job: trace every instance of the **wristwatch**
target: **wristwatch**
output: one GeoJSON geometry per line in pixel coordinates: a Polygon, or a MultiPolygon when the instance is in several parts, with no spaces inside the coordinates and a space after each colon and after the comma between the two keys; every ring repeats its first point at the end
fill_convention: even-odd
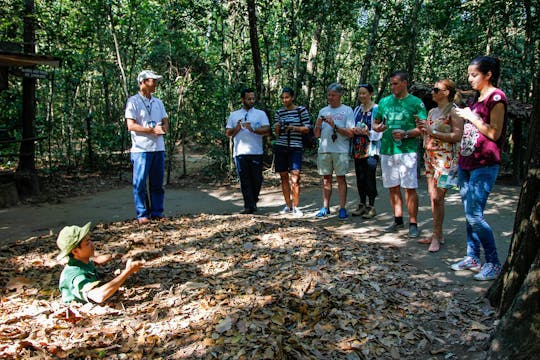
{"type": "Polygon", "coordinates": [[[409,134],[408,131],[405,131],[405,133],[403,137],[404,139],[408,139],[409,138],[409,134]]]}

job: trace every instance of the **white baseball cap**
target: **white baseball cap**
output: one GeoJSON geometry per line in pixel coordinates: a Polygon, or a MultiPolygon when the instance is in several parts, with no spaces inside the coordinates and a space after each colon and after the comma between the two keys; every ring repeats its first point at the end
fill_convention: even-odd
{"type": "Polygon", "coordinates": [[[143,80],[150,79],[161,80],[162,78],[162,76],[157,74],[151,70],[143,70],[138,74],[137,79],[138,84],[140,84],[143,80]]]}

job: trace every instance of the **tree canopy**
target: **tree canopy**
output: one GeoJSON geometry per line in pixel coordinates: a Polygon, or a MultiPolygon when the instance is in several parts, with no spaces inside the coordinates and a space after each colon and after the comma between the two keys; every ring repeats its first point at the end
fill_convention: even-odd
{"type": "MultiPolygon", "coordinates": [[[[529,103],[534,92],[534,76],[539,56],[538,14],[540,1],[431,0],[361,1],[330,0],[321,2],[282,0],[278,1],[260,0],[196,0],[168,1],[92,0],[83,2],[70,0],[35,0],[36,52],[63,58],[61,68],[49,71],[50,79],[39,81],[37,88],[36,132],[50,139],[38,144],[38,160],[52,168],[82,166],[89,162],[85,141],[91,130],[95,158],[92,163],[109,166],[125,160],[129,142],[123,118],[123,110],[127,96],[137,90],[136,75],[142,69],[150,68],[166,76],[157,93],[167,107],[172,125],[168,149],[174,151],[188,140],[193,143],[212,144],[211,156],[218,160],[229,150],[222,129],[228,112],[238,105],[239,88],[258,85],[259,107],[271,111],[279,106],[279,91],[284,85],[292,86],[298,93],[298,102],[307,106],[313,114],[325,104],[325,87],[338,80],[348,91],[343,102],[354,105],[356,96],[358,82],[372,82],[379,98],[388,92],[387,77],[392,70],[405,69],[413,76],[413,82],[429,84],[446,76],[466,88],[466,68],[469,60],[478,55],[493,55],[502,59],[504,71],[500,85],[512,99],[529,103]]],[[[21,105],[21,78],[10,75],[9,89],[0,93],[0,125],[19,137],[21,105]]],[[[0,23],[0,42],[23,43],[23,5],[20,1],[4,0],[4,15],[0,23]]],[[[9,166],[9,158],[2,157],[2,166],[9,166]]]]}

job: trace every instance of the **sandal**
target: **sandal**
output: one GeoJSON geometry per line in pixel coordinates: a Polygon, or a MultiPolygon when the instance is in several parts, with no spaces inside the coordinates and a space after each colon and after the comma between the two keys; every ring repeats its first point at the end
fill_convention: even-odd
{"type": "Polygon", "coordinates": [[[417,242],[421,244],[431,244],[432,242],[432,238],[430,237],[428,238],[423,238],[418,240],[417,242]]]}

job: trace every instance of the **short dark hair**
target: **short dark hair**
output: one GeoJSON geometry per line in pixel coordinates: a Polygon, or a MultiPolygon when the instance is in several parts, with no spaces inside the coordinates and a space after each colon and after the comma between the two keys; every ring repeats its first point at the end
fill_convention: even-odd
{"type": "Polygon", "coordinates": [[[396,71],[395,71],[390,74],[390,78],[397,77],[399,77],[401,81],[405,81],[409,82],[409,75],[406,71],[400,70],[396,71]]]}
{"type": "Polygon", "coordinates": [[[344,91],[344,89],[341,84],[337,83],[332,83],[327,87],[327,91],[333,91],[338,93],[341,95],[343,95],[344,91]]]}
{"type": "Polygon", "coordinates": [[[373,86],[371,84],[367,83],[363,84],[359,84],[359,88],[364,88],[371,94],[373,94],[374,90],[373,86]]]}
{"type": "Polygon", "coordinates": [[[469,65],[475,65],[478,69],[483,75],[487,75],[488,71],[489,72],[493,73],[490,79],[490,83],[495,86],[497,86],[499,79],[501,70],[500,61],[499,59],[494,57],[488,56],[478,56],[470,61],[469,65]]]}
{"type": "Polygon", "coordinates": [[[294,90],[290,87],[287,86],[283,88],[281,93],[284,94],[282,93],[287,93],[292,97],[296,96],[295,95],[294,90]]]}
{"type": "Polygon", "coordinates": [[[242,88],[241,94],[241,98],[244,98],[247,92],[248,93],[254,93],[254,90],[251,88],[244,88],[243,90],[242,88]]]}

